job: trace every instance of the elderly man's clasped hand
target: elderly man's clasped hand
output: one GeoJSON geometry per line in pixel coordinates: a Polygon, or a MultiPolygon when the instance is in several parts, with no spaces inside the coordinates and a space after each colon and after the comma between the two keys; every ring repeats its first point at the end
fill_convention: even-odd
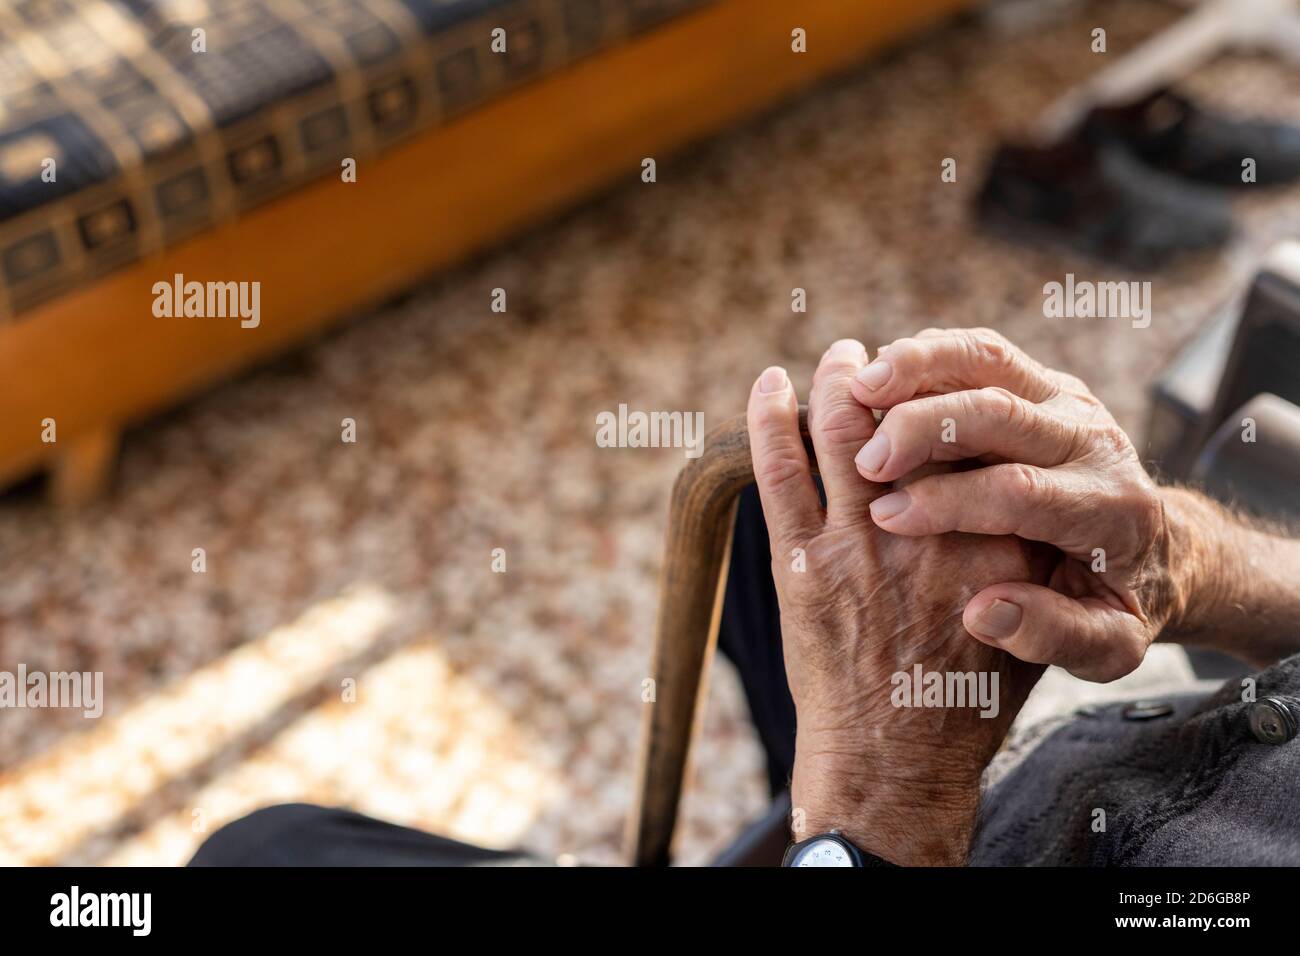
{"type": "Polygon", "coordinates": [[[786,667],[797,716],[796,757],[791,785],[796,838],[837,828],[858,846],[896,864],[953,864],[965,861],[978,809],[980,777],[1046,664],[1058,665],[1084,679],[1107,682],[1134,670],[1156,638],[1208,642],[1233,629],[1223,610],[1250,606],[1249,595],[1224,591],[1222,568],[1229,523],[1221,509],[1194,493],[1158,487],[1147,475],[1129,439],[1080,379],[1041,366],[995,332],[978,330],[928,330],[887,345],[872,362],[860,341],[840,340],[824,353],[808,396],[808,425],[826,500],[823,504],[800,436],[797,393],[783,368],[766,369],[752,388],[747,414],[755,473],[772,545],[772,568],[779,598],[786,667]]]}

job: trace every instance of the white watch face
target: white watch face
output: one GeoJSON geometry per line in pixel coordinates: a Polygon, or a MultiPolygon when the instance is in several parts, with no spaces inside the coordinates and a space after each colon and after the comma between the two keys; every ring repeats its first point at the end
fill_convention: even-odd
{"type": "Polygon", "coordinates": [[[836,841],[827,839],[817,839],[801,849],[793,862],[794,867],[850,867],[854,865],[846,849],[836,841]]]}

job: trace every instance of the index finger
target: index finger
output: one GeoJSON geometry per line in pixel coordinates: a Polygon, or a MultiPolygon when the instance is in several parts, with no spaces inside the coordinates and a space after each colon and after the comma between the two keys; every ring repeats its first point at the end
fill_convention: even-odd
{"type": "Polygon", "coordinates": [[[811,468],[800,430],[797,397],[784,369],[774,366],[764,371],[752,388],[747,411],[747,422],[754,473],[774,549],[811,538],[821,529],[824,519],[820,498],[812,478],[811,468]]]}
{"type": "Polygon", "coordinates": [[[858,374],[853,383],[853,396],[862,404],[872,408],[889,408],[925,393],[945,393],[988,387],[999,387],[1031,402],[1043,402],[1062,389],[1055,373],[1040,364],[998,333],[988,329],[957,329],[931,332],[891,343],[878,357],[858,374]]]}

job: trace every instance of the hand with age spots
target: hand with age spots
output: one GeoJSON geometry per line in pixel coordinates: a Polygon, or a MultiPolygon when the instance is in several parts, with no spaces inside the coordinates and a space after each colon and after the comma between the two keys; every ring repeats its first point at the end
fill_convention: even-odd
{"type": "Polygon", "coordinates": [[[809,398],[809,427],[828,503],[822,507],[799,430],[797,394],[783,369],[769,368],[751,390],[748,421],[755,474],[771,539],[788,677],[798,716],[792,801],[803,822],[801,838],[836,827],[863,849],[899,864],[959,864],[965,861],[979,799],[979,778],[1042,669],[968,637],[960,616],[970,600],[989,585],[1005,581],[1046,582],[1051,550],[1021,539],[952,533],[919,538],[884,533],[871,518],[871,504],[891,491],[887,485],[862,480],[853,458],[876,429],[873,414],[854,399],[853,382],[867,361],[863,345],[847,339],[834,344],[821,360],[809,398]],[[911,673],[918,662],[926,672],[998,674],[999,699],[996,714],[980,717],[980,706],[898,707],[891,700],[893,674],[911,673]]]}
{"type": "Polygon", "coordinates": [[[918,476],[871,505],[875,523],[890,534],[914,539],[957,531],[1043,542],[1055,549],[1054,571],[1046,584],[1009,580],[982,589],[965,608],[964,623],[973,636],[1029,662],[1060,665],[1084,680],[1109,681],[1127,674],[1141,662],[1149,645],[1176,611],[1176,593],[1168,565],[1171,530],[1161,492],[1144,470],[1130,440],[1080,379],[1041,366],[994,331],[978,330],[929,330],[889,345],[855,380],[852,393],[862,406],[886,412],[877,430],[856,456],[858,471],[867,481],[898,483],[907,476],[918,476]],[[917,470],[935,463],[972,459],[983,466],[946,474],[918,475],[917,470]]]}

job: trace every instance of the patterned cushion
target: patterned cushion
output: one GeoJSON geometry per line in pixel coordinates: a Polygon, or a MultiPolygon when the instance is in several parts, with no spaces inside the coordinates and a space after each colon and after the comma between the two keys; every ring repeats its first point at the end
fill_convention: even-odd
{"type": "Polygon", "coordinates": [[[415,132],[435,126],[499,94],[710,0],[3,0],[0,4],[0,320],[224,220],[297,185],[339,171],[344,157],[363,159],[415,132]],[[492,30],[506,30],[506,52],[492,52],[492,30]]]}

